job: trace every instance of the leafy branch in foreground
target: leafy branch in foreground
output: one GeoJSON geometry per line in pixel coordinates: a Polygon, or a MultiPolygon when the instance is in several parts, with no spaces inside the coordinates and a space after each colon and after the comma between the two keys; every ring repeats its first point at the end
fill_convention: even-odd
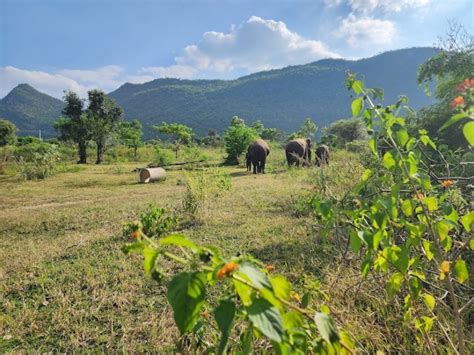
{"type": "MultiPolygon", "coordinates": [[[[217,248],[198,245],[182,235],[172,234],[160,238],[155,234],[147,235],[142,221],[126,225],[126,231],[136,240],[122,247],[125,253],[142,253],[144,260],[144,268],[145,274],[160,282],[168,278],[165,272],[166,260],[173,262],[171,279],[167,284],[167,298],[173,310],[175,323],[182,335],[197,334],[203,328],[207,329],[205,346],[207,351],[222,354],[229,350],[250,353],[252,349],[263,342],[272,346],[276,353],[291,353],[304,354],[310,352],[343,353],[353,353],[354,346],[350,337],[347,333],[339,331],[324,305],[319,313],[308,307],[309,294],[301,298],[296,294],[288,280],[283,275],[273,274],[273,266],[267,266],[250,256],[238,256],[225,260],[217,248]],[[212,316],[206,309],[213,309],[212,316]]],[[[143,214],[141,220],[148,220],[147,214],[143,214]]]]}
{"type": "Polygon", "coordinates": [[[433,354],[437,352],[429,333],[438,325],[445,339],[456,353],[465,354],[465,330],[463,318],[467,319],[465,312],[469,303],[468,269],[474,247],[472,232],[474,217],[471,204],[463,198],[454,180],[447,179],[434,185],[424,162],[424,151],[428,149],[436,150],[436,145],[423,129],[415,135],[410,135],[401,111],[410,109],[406,106],[407,98],[402,98],[394,105],[383,107],[375,102],[381,91],[368,88],[352,74],[348,77],[347,84],[357,95],[352,104],[353,116],[362,117],[370,136],[369,145],[375,158],[382,162],[377,170],[367,169],[353,191],[341,199],[322,200],[317,198],[313,199],[313,206],[326,223],[326,231],[336,228],[344,230],[349,237],[348,244],[354,253],[359,254],[362,260],[361,271],[364,278],[371,272],[386,274],[386,291],[389,297],[399,297],[404,305],[404,326],[408,329],[414,327],[418,333],[416,337],[419,343],[427,346],[433,354]],[[457,344],[452,340],[457,336],[457,344]]]}

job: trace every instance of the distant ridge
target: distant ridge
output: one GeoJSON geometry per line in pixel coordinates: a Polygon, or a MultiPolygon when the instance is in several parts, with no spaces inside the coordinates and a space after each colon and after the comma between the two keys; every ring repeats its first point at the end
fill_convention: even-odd
{"type": "MultiPolygon", "coordinates": [[[[192,127],[198,134],[205,135],[210,127],[222,132],[228,125],[232,116],[237,114],[249,123],[259,119],[268,127],[275,127],[290,132],[295,130],[307,117],[311,117],[321,128],[338,119],[350,117],[350,92],[345,88],[344,83],[347,71],[357,72],[368,86],[384,88],[385,92],[385,102],[390,103],[395,101],[400,94],[408,96],[413,107],[418,109],[433,102],[416,83],[416,75],[419,65],[437,53],[438,49],[427,47],[396,50],[382,53],[373,57],[358,60],[326,59],[311,63],[255,73],[233,80],[204,80],[158,79],[141,84],[127,83],[109,94],[124,110],[127,119],[140,119],[144,125],[145,137],[150,138],[154,136],[152,126],[163,121],[184,123],[192,127]]],[[[40,128],[46,135],[55,135],[52,124],[60,115],[63,105],[61,101],[39,92],[27,84],[20,84],[0,101],[0,117],[13,121],[20,130],[19,134],[36,134],[40,128]]]]}
{"type": "Polygon", "coordinates": [[[0,118],[4,118],[10,120],[17,126],[19,135],[37,135],[40,129],[44,137],[49,137],[54,135],[53,124],[61,114],[62,109],[64,105],[62,101],[40,92],[28,84],[20,84],[10,91],[10,93],[0,100],[0,118]]]}

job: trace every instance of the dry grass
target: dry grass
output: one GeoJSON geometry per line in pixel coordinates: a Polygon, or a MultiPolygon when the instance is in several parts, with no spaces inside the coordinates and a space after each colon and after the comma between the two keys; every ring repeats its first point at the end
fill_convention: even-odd
{"type": "MultiPolygon", "coordinates": [[[[120,233],[123,222],[134,219],[150,202],[173,209],[181,207],[184,188],[179,182],[183,173],[178,170],[170,171],[167,180],[162,183],[142,185],[136,183],[136,175],[130,171],[138,164],[122,164],[118,166],[87,166],[81,171],[57,175],[43,181],[19,181],[12,176],[0,178],[0,352],[19,351],[70,351],[76,349],[103,351],[148,351],[173,352],[177,334],[162,286],[144,278],[139,257],[125,257],[119,249],[125,241],[120,233]]],[[[319,227],[310,214],[296,212],[304,199],[314,190],[315,182],[324,179],[333,194],[342,194],[356,182],[362,168],[351,154],[339,153],[321,175],[321,169],[287,169],[283,164],[283,153],[272,152],[267,175],[246,175],[243,168],[224,168],[232,177],[232,189],[207,205],[200,214],[201,223],[183,232],[200,243],[218,245],[229,255],[239,252],[248,252],[270,264],[286,275],[299,287],[303,284],[302,274],[309,280],[321,280],[321,290],[330,295],[329,305],[339,321],[370,350],[388,347],[393,338],[386,334],[389,323],[373,313],[390,306],[386,300],[372,300],[372,292],[377,283],[371,282],[361,291],[351,286],[356,280],[354,267],[340,265],[340,255],[334,245],[319,238],[319,227]]],[[[320,296],[314,298],[316,305],[324,299],[320,296]]]]}

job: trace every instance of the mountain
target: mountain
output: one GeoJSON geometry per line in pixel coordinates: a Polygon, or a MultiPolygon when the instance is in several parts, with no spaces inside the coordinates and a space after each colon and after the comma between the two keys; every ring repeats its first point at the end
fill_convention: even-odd
{"type": "Polygon", "coordinates": [[[257,73],[234,80],[197,80],[159,79],[142,84],[126,84],[109,94],[123,108],[128,119],[139,118],[144,125],[145,136],[150,137],[154,134],[150,126],[163,122],[179,122],[189,125],[200,135],[206,134],[209,127],[222,131],[227,127],[232,116],[237,115],[250,123],[256,120],[261,120],[265,126],[279,128],[289,132],[293,131],[301,125],[306,117],[310,117],[322,128],[335,120],[351,116],[350,108],[351,96],[344,84],[347,71],[356,72],[370,87],[382,87],[385,91],[385,103],[393,103],[399,95],[405,95],[410,98],[412,106],[417,109],[432,103],[432,99],[426,96],[422,88],[416,84],[416,75],[419,65],[437,53],[436,48],[411,48],[386,52],[370,58],[357,60],[327,59],[308,64],[257,73]]]}
{"type": "MultiPolygon", "coordinates": [[[[274,127],[290,132],[296,130],[308,116],[312,118],[319,127],[323,127],[338,119],[350,117],[351,94],[345,87],[344,82],[347,71],[355,72],[364,80],[367,86],[384,88],[385,92],[385,103],[394,103],[399,95],[406,95],[415,109],[432,104],[434,99],[426,96],[422,88],[416,84],[416,75],[419,65],[437,53],[436,48],[412,48],[386,52],[373,57],[359,60],[327,59],[304,65],[292,66],[277,70],[260,72],[233,80],[198,80],[158,79],[142,84],[133,84],[127,83],[109,94],[124,110],[127,119],[140,119],[144,125],[145,137],[150,138],[156,136],[151,127],[164,121],[184,123],[192,127],[198,135],[205,135],[211,127],[221,132],[227,127],[232,116],[238,115],[249,123],[260,119],[266,127],[274,127]]],[[[37,134],[40,128],[45,135],[55,135],[52,124],[60,115],[63,105],[61,101],[39,92],[27,84],[21,84],[0,101],[0,117],[10,120],[16,124],[19,129],[19,134],[37,134]]]]}
{"type": "Polygon", "coordinates": [[[62,109],[64,105],[62,101],[40,92],[27,84],[21,84],[16,87],[6,96],[0,100],[0,117],[8,120],[12,122],[17,126],[19,135],[38,135],[38,131],[41,130],[44,137],[50,137],[54,135],[53,124],[61,114],[62,109]]]}

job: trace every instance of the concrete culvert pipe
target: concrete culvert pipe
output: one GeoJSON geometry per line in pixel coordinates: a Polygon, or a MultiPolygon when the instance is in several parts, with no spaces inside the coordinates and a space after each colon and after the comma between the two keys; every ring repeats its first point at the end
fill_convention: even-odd
{"type": "Polygon", "coordinates": [[[157,181],[161,181],[166,179],[166,171],[162,168],[159,167],[155,168],[146,168],[140,169],[139,176],[139,182],[144,183],[148,183],[157,181]]]}

